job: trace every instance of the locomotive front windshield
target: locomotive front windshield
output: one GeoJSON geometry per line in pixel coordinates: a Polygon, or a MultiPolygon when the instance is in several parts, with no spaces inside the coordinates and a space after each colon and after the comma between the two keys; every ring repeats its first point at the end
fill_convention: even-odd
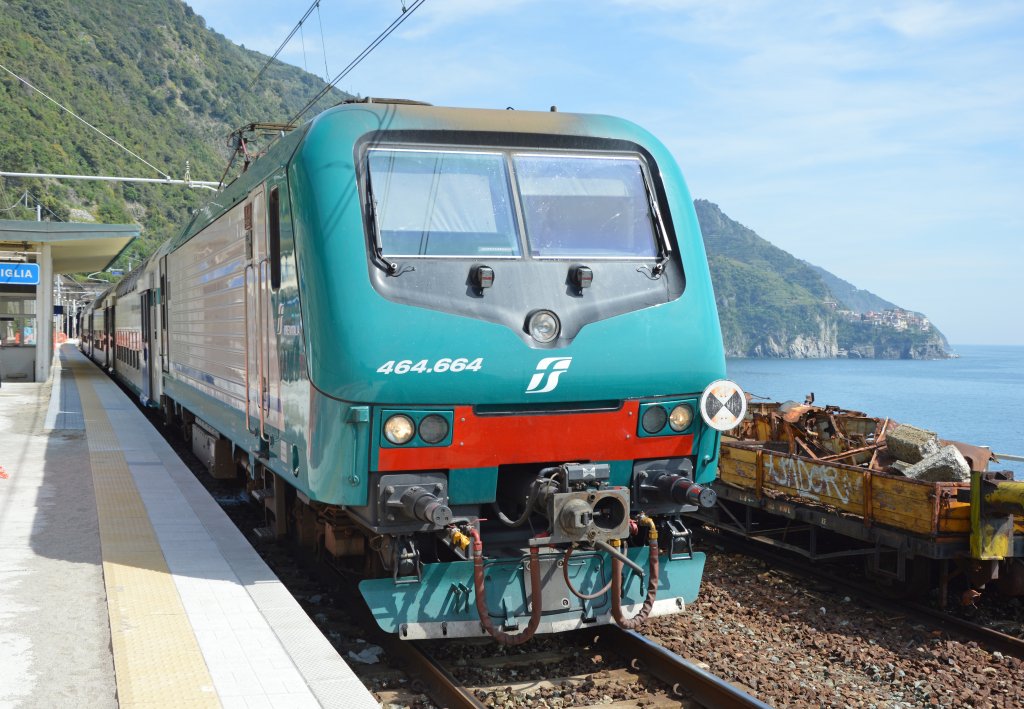
{"type": "Polygon", "coordinates": [[[656,257],[657,251],[647,189],[639,159],[624,157],[589,157],[542,154],[538,155],[513,155],[513,161],[531,255],[538,257],[656,257]]]}
{"type": "Polygon", "coordinates": [[[384,255],[396,256],[519,256],[520,250],[513,214],[506,161],[500,153],[485,153],[374,149],[369,152],[369,168],[378,232],[384,255]]]}
{"type": "Polygon", "coordinates": [[[659,255],[649,189],[640,159],[635,156],[497,152],[374,148],[368,152],[368,178],[381,253],[388,256],[419,257],[442,256],[519,258],[525,250],[534,258],[654,258],[659,255]]]}

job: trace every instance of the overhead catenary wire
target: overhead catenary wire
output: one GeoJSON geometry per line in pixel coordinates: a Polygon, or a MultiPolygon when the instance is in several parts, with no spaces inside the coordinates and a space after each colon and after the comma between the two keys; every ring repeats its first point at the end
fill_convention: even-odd
{"type": "Polygon", "coordinates": [[[252,89],[260,79],[270,64],[274,61],[300,28],[314,10],[318,8],[321,0],[314,0],[302,17],[295,26],[289,33],[271,57],[264,64],[247,88],[247,91],[252,89]]]}
{"type": "Polygon", "coordinates": [[[0,64],[0,68],[25,85],[56,105],[63,110],[88,127],[145,164],[166,179],[171,180],[170,176],[143,158],[72,111],[33,85],[25,79],[15,73],[2,64],[0,64]]]}
{"type": "Polygon", "coordinates": [[[317,12],[321,35],[323,56],[325,69],[324,80],[327,81],[329,76],[325,39],[323,28],[322,17],[318,2],[317,7],[317,12]]]}
{"type": "Polygon", "coordinates": [[[113,176],[42,173],[29,173],[5,171],[0,171],[0,177],[56,179],[138,183],[184,185],[190,187],[200,187],[216,190],[221,183],[218,182],[166,178],[161,179],[113,176]]]}
{"type": "MultiPolygon", "coordinates": [[[[61,217],[43,203],[35,194],[25,190],[18,198],[15,202],[4,208],[0,208],[0,213],[9,212],[19,208],[26,209],[32,209],[28,203],[29,197],[40,207],[46,211],[59,221],[64,221],[61,217]]],[[[0,200],[6,203],[6,191],[0,187],[0,200]]]]}
{"type": "Polygon", "coordinates": [[[378,46],[420,7],[424,4],[427,0],[416,0],[407,8],[403,7],[402,13],[383,31],[377,37],[330,82],[296,114],[288,121],[288,125],[294,125],[298,119],[328,93],[378,46]]]}
{"type": "Polygon", "coordinates": [[[63,222],[64,220],[52,210],[39,200],[39,198],[33,193],[26,191],[26,194],[32,198],[35,202],[55,218],[59,221],[63,222]]]}
{"type": "Polygon", "coordinates": [[[304,67],[303,65],[304,71],[309,72],[307,56],[304,39],[304,31],[300,29],[300,42],[302,47],[304,67]]]}

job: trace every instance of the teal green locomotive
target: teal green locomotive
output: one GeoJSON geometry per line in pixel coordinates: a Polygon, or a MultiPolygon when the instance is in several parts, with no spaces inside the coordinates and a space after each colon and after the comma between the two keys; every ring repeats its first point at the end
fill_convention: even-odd
{"type": "Polygon", "coordinates": [[[138,310],[139,335],[120,338],[140,348],[114,372],[183,427],[215,476],[245,471],[253,496],[267,508],[270,534],[292,534],[336,563],[364,574],[359,589],[382,628],[407,638],[490,635],[506,645],[592,623],[637,624],[652,615],[682,611],[698,592],[704,562],[679,515],[713,503],[719,436],[743,417],[744,394],[727,380],[719,323],[699,227],[684,180],[666,147],[633,123],[605,116],[442,108],[406,102],[366,101],[338,106],[284,136],[200,212],[182,234],[153,255],[129,288],[120,288],[113,316],[138,310]]]}

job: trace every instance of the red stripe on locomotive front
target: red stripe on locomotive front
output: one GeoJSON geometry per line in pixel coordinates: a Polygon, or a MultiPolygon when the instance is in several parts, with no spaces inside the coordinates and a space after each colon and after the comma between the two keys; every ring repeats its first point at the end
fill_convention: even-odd
{"type": "Polygon", "coordinates": [[[508,464],[541,462],[606,461],[688,456],[692,454],[693,435],[674,435],[654,437],[636,437],[639,402],[630,401],[617,411],[540,415],[477,416],[469,406],[455,407],[452,445],[445,447],[379,448],[378,471],[389,471],[491,467],[508,464]]]}

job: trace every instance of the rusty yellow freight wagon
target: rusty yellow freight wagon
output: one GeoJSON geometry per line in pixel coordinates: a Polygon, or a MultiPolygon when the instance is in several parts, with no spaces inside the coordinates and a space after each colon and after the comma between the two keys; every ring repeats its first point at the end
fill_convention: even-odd
{"type": "Polygon", "coordinates": [[[720,528],[815,559],[865,556],[869,572],[921,591],[937,586],[944,603],[951,579],[961,575],[971,590],[991,584],[1003,593],[1024,594],[1024,517],[1018,516],[1024,512],[1024,482],[1013,481],[1011,473],[988,472],[993,458],[986,448],[948,441],[933,441],[936,449],[954,448],[964,464],[961,479],[944,480],[906,476],[900,471],[910,468],[895,458],[888,440],[894,431],[905,429],[894,422],[832,407],[773,403],[752,405],[737,438],[723,438],[716,489],[719,506],[699,516],[720,528]]]}

